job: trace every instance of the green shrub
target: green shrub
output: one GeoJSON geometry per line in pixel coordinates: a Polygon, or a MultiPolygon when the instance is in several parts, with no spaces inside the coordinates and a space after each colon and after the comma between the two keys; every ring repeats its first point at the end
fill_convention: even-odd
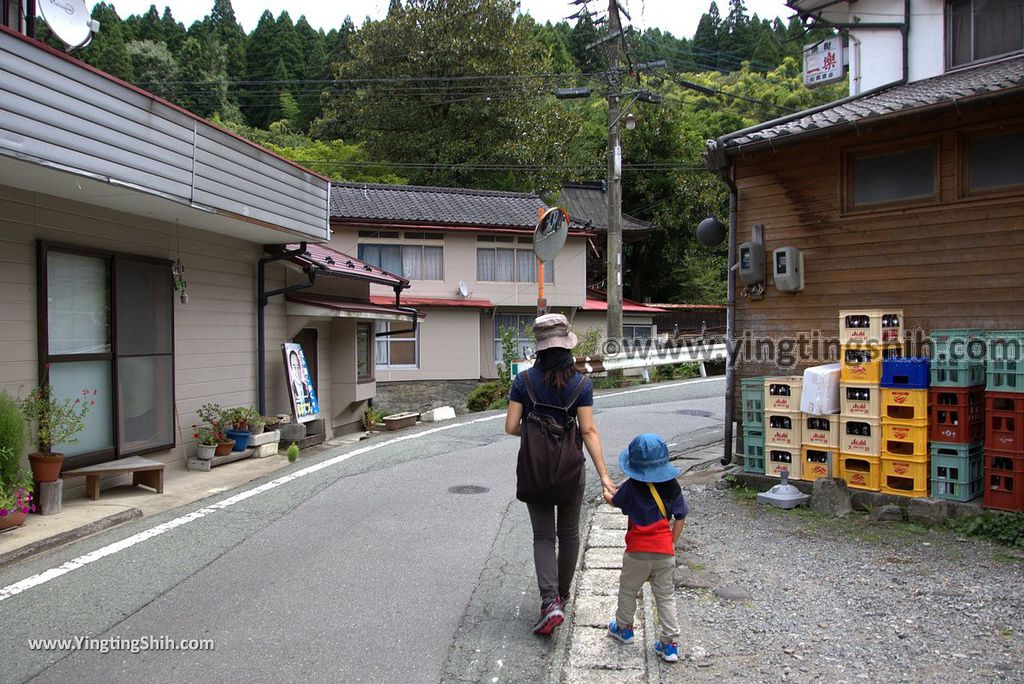
{"type": "Polygon", "coordinates": [[[288,448],[286,454],[287,458],[290,463],[296,462],[299,456],[300,450],[297,444],[293,442],[288,448]]]}
{"type": "Polygon", "coordinates": [[[19,478],[21,469],[21,458],[24,452],[27,441],[27,431],[25,421],[19,409],[16,401],[6,393],[0,393],[0,483],[12,483],[19,478]]]}
{"type": "Polygon", "coordinates": [[[472,390],[467,397],[467,408],[471,411],[475,412],[487,410],[490,405],[503,394],[503,388],[501,382],[492,381],[483,383],[472,390]]]}
{"type": "Polygon", "coordinates": [[[948,525],[955,531],[961,534],[985,538],[1005,546],[1016,548],[1024,548],[1024,512],[1006,513],[996,513],[989,510],[977,515],[951,520],[948,525]]]}
{"type": "Polygon", "coordinates": [[[600,344],[604,337],[604,333],[600,328],[592,327],[578,333],[578,342],[572,351],[574,356],[588,356],[593,357],[599,355],[600,344]]]}
{"type": "Polygon", "coordinates": [[[488,410],[506,409],[508,406],[508,400],[506,396],[501,396],[496,399],[488,406],[488,410]]]}

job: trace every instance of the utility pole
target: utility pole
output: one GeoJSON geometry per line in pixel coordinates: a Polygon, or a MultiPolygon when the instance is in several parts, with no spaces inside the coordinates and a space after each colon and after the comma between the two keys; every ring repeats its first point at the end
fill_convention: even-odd
{"type": "MultiPolygon", "coordinates": [[[[607,340],[619,340],[622,336],[622,230],[621,207],[621,150],[619,136],[619,108],[620,86],[618,37],[609,40],[609,67],[607,165],[607,246],[606,250],[607,266],[607,340]]],[[[609,36],[615,37],[622,31],[617,0],[609,0],[609,36]]]]}

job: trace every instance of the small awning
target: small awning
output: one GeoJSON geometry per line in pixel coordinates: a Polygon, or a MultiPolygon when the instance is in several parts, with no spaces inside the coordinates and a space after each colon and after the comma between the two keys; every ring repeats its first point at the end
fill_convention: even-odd
{"type": "MultiPolygon", "coordinates": [[[[286,314],[314,317],[349,318],[372,320],[403,321],[412,321],[412,312],[397,309],[393,304],[386,304],[321,296],[289,293],[286,297],[286,314]]],[[[416,312],[418,319],[426,316],[421,312],[416,312]]]]}
{"type": "MultiPolygon", "coordinates": [[[[448,307],[471,308],[491,308],[495,305],[488,300],[483,299],[439,298],[413,297],[404,297],[401,304],[416,307],[448,307]]],[[[385,305],[394,299],[383,296],[370,296],[371,303],[385,305]]]]}
{"type": "MultiPolygon", "coordinates": [[[[393,287],[407,288],[410,284],[408,280],[326,246],[318,244],[307,243],[305,253],[289,258],[292,262],[304,267],[312,266],[333,275],[364,280],[393,287]]],[[[299,247],[299,243],[285,245],[286,250],[294,250],[299,247]]]]}
{"type": "MultiPolygon", "coordinates": [[[[586,301],[583,310],[586,311],[607,311],[608,307],[606,299],[606,292],[592,288],[588,288],[586,301]]],[[[622,301],[622,312],[650,314],[665,313],[664,309],[646,305],[624,298],[622,301]]]]}

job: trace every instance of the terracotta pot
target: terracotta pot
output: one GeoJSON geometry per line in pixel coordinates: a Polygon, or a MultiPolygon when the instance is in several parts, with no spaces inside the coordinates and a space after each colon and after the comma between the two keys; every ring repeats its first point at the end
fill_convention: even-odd
{"type": "Polygon", "coordinates": [[[0,531],[21,526],[25,521],[28,514],[19,510],[12,513],[10,511],[6,516],[0,517],[0,531]]]}
{"type": "Polygon", "coordinates": [[[231,425],[233,425],[233,429],[237,431],[249,431],[249,425],[248,421],[241,421],[239,422],[235,422],[231,425]]]}
{"type": "Polygon", "coordinates": [[[230,439],[219,442],[215,450],[215,456],[224,456],[230,454],[235,444],[235,441],[230,439]]]}
{"type": "Polygon", "coordinates": [[[60,453],[29,453],[29,459],[34,479],[38,482],[55,482],[59,477],[64,459],[64,455],[60,453]]]}

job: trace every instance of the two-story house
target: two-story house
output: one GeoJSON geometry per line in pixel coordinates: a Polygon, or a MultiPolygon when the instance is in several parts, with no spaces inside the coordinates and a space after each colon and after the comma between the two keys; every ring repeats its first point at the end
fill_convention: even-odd
{"type": "MultiPolygon", "coordinates": [[[[416,331],[396,332],[395,324],[379,322],[377,336],[376,375],[377,383],[404,383],[403,392],[413,391],[415,383],[425,382],[431,391],[440,391],[441,382],[472,385],[482,378],[495,378],[501,356],[501,328],[515,329],[519,354],[526,354],[534,345],[530,328],[538,306],[538,267],[531,244],[539,210],[547,206],[536,194],[448,188],[348,183],[333,183],[331,197],[331,247],[410,280],[411,287],[403,301],[424,313],[416,331]]],[[[593,234],[574,223],[562,252],[544,268],[544,295],[550,310],[566,314],[578,331],[593,327],[603,332],[606,326],[606,305],[599,294],[587,290],[586,267],[593,234]]],[[[649,333],[653,309],[626,301],[624,323],[630,332],[636,326],[649,333]]],[[[372,300],[383,305],[394,297],[386,288],[372,286],[372,300]]]]}
{"type": "MultiPolygon", "coordinates": [[[[735,271],[730,270],[730,331],[736,339],[749,332],[756,338],[794,339],[802,332],[837,336],[839,309],[898,307],[905,312],[904,328],[929,330],[939,328],[1024,329],[1019,292],[1024,283],[1024,53],[1024,0],[858,0],[793,0],[787,3],[811,24],[836,27],[849,55],[850,97],[723,136],[709,143],[708,163],[729,186],[735,208],[730,227],[730,260],[735,263],[736,243],[748,240],[755,225],[762,225],[768,275],[764,297],[736,297],[735,271]],[[796,247],[803,253],[805,286],[801,292],[780,292],[772,278],[772,250],[782,246],[796,247]]],[[[790,373],[772,361],[742,361],[730,378],[727,427],[730,432],[738,390],[734,377],[790,373]]],[[[799,360],[798,368],[832,360],[814,351],[799,360]]]]}

